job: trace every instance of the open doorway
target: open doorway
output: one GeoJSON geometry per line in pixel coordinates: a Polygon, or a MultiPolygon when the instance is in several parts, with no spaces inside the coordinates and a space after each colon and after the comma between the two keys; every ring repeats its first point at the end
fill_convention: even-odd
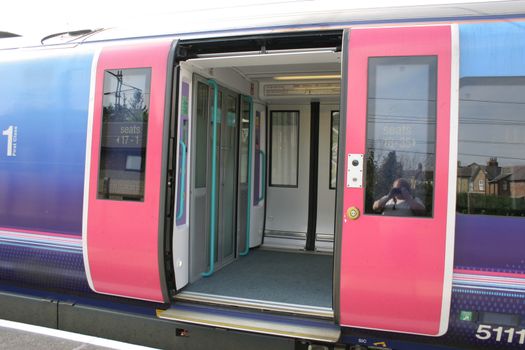
{"type": "Polygon", "coordinates": [[[192,110],[190,158],[189,283],[178,287],[177,299],[329,317],[333,317],[333,264],[336,178],[339,112],[341,56],[336,46],[257,52],[201,54],[180,64],[187,77],[192,76],[192,110]]]}

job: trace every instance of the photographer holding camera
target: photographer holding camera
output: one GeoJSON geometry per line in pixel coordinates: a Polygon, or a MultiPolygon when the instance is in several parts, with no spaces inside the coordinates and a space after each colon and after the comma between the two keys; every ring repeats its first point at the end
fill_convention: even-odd
{"type": "Polygon", "coordinates": [[[426,209],[424,204],[419,199],[412,196],[409,182],[406,179],[400,178],[395,180],[389,193],[374,202],[373,207],[373,211],[380,212],[384,215],[397,216],[405,216],[424,215],[426,209]]]}

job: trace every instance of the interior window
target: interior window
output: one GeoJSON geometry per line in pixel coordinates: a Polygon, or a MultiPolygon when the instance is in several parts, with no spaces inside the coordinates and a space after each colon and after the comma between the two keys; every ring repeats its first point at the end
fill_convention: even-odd
{"type": "Polygon", "coordinates": [[[196,139],[200,141],[195,143],[195,188],[201,188],[206,187],[207,168],[208,136],[208,122],[209,108],[210,108],[208,99],[209,97],[209,86],[199,81],[197,89],[196,120],[196,139]]]}
{"type": "Polygon", "coordinates": [[[299,141],[299,111],[272,111],[270,118],[270,132],[271,138],[270,161],[270,186],[294,187],[298,187],[298,163],[299,141]]]}
{"type": "Polygon", "coordinates": [[[460,80],[460,105],[457,186],[457,211],[461,213],[514,216],[525,216],[525,158],[523,154],[525,143],[525,77],[467,77],[460,80]]]}
{"type": "Polygon", "coordinates": [[[145,160],[146,156],[147,130],[149,112],[151,68],[111,70],[105,71],[104,75],[102,127],[98,192],[97,198],[103,199],[144,201],[145,160]]]}
{"type": "Polygon", "coordinates": [[[365,213],[401,216],[432,216],[435,158],[436,116],[437,58],[433,56],[416,56],[412,57],[381,57],[369,59],[367,116],[365,213]]]}
{"type": "Polygon", "coordinates": [[[242,99],[241,104],[241,120],[240,127],[239,150],[239,183],[244,184],[248,184],[248,156],[250,124],[250,105],[248,99],[242,99]]]}

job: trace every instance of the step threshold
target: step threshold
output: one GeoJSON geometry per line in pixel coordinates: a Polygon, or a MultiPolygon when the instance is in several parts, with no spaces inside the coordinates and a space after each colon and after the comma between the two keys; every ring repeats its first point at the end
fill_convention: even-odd
{"type": "Polygon", "coordinates": [[[196,292],[183,291],[175,295],[175,300],[226,306],[269,311],[278,313],[298,315],[329,319],[334,319],[334,313],[332,309],[323,307],[275,302],[270,301],[249,299],[196,292]]]}
{"type": "Polygon", "coordinates": [[[159,318],[181,322],[241,331],[300,339],[331,343],[336,343],[340,337],[340,327],[336,325],[332,321],[294,316],[272,314],[254,311],[250,311],[215,307],[215,306],[191,304],[179,302],[172,305],[171,309],[163,310],[157,310],[157,315],[159,318]]]}

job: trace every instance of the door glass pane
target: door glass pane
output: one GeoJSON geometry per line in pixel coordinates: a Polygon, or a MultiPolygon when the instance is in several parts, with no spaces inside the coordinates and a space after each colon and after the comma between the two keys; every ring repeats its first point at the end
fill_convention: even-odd
{"type": "Polygon", "coordinates": [[[195,187],[198,188],[206,187],[207,168],[206,167],[207,163],[208,137],[208,131],[207,124],[209,108],[209,103],[208,99],[209,95],[209,86],[199,81],[197,89],[196,137],[195,148],[196,155],[195,158],[195,187]]]}
{"type": "Polygon", "coordinates": [[[331,146],[330,153],[331,160],[330,163],[330,180],[329,189],[336,189],[337,173],[338,149],[339,133],[339,127],[340,115],[339,111],[331,111],[331,121],[330,148],[331,146]]]}
{"type": "Polygon", "coordinates": [[[423,57],[382,57],[369,59],[367,115],[366,170],[365,213],[401,216],[432,216],[435,161],[436,109],[436,96],[437,78],[436,73],[437,59],[433,56],[423,57]]]}
{"type": "Polygon", "coordinates": [[[187,156],[189,129],[189,107],[188,105],[189,101],[190,87],[189,83],[183,81],[181,85],[180,105],[180,114],[179,118],[180,124],[178,164],[179,164],[177,168],[178,174],[177,192],[178,194],[176,202],[177,203],[176,212],[176,225],[178,226],[186,224],[186,210],[187,206],[186,199],[187,167],[188,163],[187,156]],[[187,147],[182,147],[183,144],[187,147]]]}
{"type": "Polygon", "coordinates": [[[457,210],[462,213],[469,214],[502,215],[507,216],[525,216],[525,158],[523,154],[525,143],[525,77],[475,77],[461,79],[460,88],[459,149],[457,179],[457,210]]]}
{"type": "Polygon", "coordinates": [[[238,196],[237,231],[239,235],[239,247],[244,247],[246,238],[247,208],[248,204],[248,160],[249,152],[248,154],[250,131],[250,101],[244,96],[241,100],[241,112],[239,136],[239,173],[238,196]]]}
{"type": "Polygon", "coordinates": [[[239,145],[239,184],[247,184],[248,180],[248,158],[249,136],[249,127],[250,125],[249,120],[250,104],[244,99],[241,104],[242,108],[241,125],[239,145]]]}
{"type": "Polygon", "coordinates": [[[298,157],[299,135],[299,111],[272,111],[270,121],[271,144],[270,175],[270,186],[297,187],[298,183],[298,157]]]}
{"type": "Polygon", "coordinates": [[[100,164],[97,198],[102,199],[144,201],[144,193],[145,165],[150,92],[151,68],[137,69],[107,70],[104,74],[104,83],[103,106],[100,164]]]}
{"type": "Polygon", "coordinates": [[[234,231],[235,227],[234,223],[236,203],[235,199],[236,195],[236,162],[237,112],[237,100],[235,96],[224,94],[225,108],[224,122],[222,126],[223,132],[221,136],[222,172],[222,177],[221,181],[222,185],[222,231],[224,239],[223,244],[223,258],[232,255],[234,251],[234,231]]]}
{"type": "Polygon", "coordinates": [[[261,195],[262,188],[265,184],[262,180],[262,172],[266,172],[266,169],[263,169],[263,164],[260,163],[264,160],[264,156],[261,147],[261,112],[256,110],[253,120],[253,135],[251,136],[254,143],[253,158],[253,175],[252,179],[253,186],[252,205],[258,205],[261,200],[262,200],[261,195]]]}

